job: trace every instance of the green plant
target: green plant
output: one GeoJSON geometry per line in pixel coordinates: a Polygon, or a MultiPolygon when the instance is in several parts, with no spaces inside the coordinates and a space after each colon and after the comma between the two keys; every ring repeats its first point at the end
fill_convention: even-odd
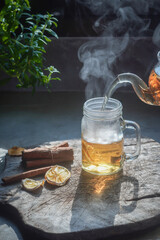
{"type": "Polygon", "coordinates": [[[60,73],[54,66],[50,66],[45,68],[44,69],[43,64],[45,49],[45,45],[51,41],[50,36],[58,37],[53,28],[57,28],[57,19],[53,15],[48,13],[44,15],[40,14],[32,15],[30,12],[31,8],[28,0],[5,0],[5,5],[0,13],[0,68],[9,75],[9,78],[0,80],[0,86],[8,81],[13,77],[17,77],[18,81],[17,87],[21,88],[25,88],[32,87],[34,92],[37,86],[42,85],[47,87],[50,86],[50,80],[59,80],[59,77],[51,77],[56,73],[60,73]]]}

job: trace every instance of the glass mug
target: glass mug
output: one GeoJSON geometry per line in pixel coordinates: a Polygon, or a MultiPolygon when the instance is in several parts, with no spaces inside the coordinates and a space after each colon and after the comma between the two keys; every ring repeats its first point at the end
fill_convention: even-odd
{"type": "Polygon", "coordinates": [[[104,110],[102,110],[102,106],[104,98],[103,97],[99,97],[90,99],[84,103],[83,110],[84,115],[82,119],[81,128],[82,137],[81,135],[82,143],[82,168],[86,171],[93,174],[102,175],[110,175],[118,172],[122,169],[124,161],[130,159],[134,159],[138,157],[140,153],[141,143],[140,128],[138,124],[132,121],[123,120],[122,115],[122,106],[121,102],[115,99],[111,98],[108,101],[104,110]],[[132,154],[125,154],[124,149],[124,135],[123,133],[125,128],[134,128],[136,132],[136,151],[132,154]]]}

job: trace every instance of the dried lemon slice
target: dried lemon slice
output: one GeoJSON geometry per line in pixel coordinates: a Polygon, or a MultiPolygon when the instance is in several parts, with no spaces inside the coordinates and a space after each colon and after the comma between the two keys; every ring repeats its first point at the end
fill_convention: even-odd
{"type": "Polygon", "coordinates": [[[22,185],[24,188],[25,189],[29,191],[33,191],[36,190],[44,185],[44,180],[35,180],[27,178],[23,180],[22,181],[22,185]]]}
{"type": "Polygon", "coordinates": [[[64,167],[58,165],[54,165],[56,166],[52,166],[47,172],[46,171],[45,178],[49,184],[60,186],[64,185],[70,177],[71,175],[70,171],[64,167]]]}
{"type": "Polygon", "coordinates": [[[8,154],[11,156],[21,156],[23,151],[26,150],[24,148],[15,146],[13,147],[8,150],[8,154]]]}

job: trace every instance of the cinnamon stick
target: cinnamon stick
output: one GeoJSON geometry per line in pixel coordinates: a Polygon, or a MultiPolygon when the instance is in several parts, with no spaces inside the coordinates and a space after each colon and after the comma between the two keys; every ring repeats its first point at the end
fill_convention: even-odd
{"type": "Polygon", "coordinates": [[[53,166],[47,166],[49,167],[45,167],[32,170],[21,173],[14,175],[2,178],[2,181],[6,184],[10,184],[21,180],[27,178],[33,177],[44,174],[53,166]]]}
{"type": "Polygon", "coordinates": [[[61,147],[63,152],[63,148],[66,148],[66,150],[70,151],[70,149],[68,143],[69,142],[63,142],[61,143],[55,147],[39,147],[31,149],[24,150],[22,153],[22,160],[24,161],[26,160],[39,159],[37,160],[42,159],[51,159],[53,158],[53,154],[57,154],[57,150],[59,152],[61,152],[60,148],[61,150],[61,147]]]}
{"type": "Polygon", "coordinates": [[[28,159],[23,162],[25,162],[25,166],[28,168],[37,167],[42,166],[53,165],[60,162],[66,162],[73,161],[74,157],[73,153],[73,149],[70,147],[63,147],[55,149],[52,153],[52,155],[50,159],[49,158],[47,159],[48,158],[42,159],[28,159]]]}
{"type": "Polygon", "coordinates": [[[33,160],[25,161],[25,164],[26,168],[30,168],[39,167],[43,166],[52,165],[62,162],[66,162],[73,161],[73,153],[70,157],[69,155],[69,158],[65,158],[67,157],[63,158],[43,159],[37,160],[39,159],[34,160],[36,159],[33,160]]]}
{"type": "Polygon", "coordinates": [[[29,159],[27,154],[27,157],[23,158],[23,160],[24,162],[29,161],[43,161],[45,159],[52,160],[54,164],[55,160],[56,162],[61,161],[61,162],[66,161],[72,161],[73,159],[73,148],[71,147],[58,147],[60,148],[53,149],[47,152],[44,152],[44,150],[40,156],[40,158],[38,158],[39,154],[39,151],[35,152],[35,154],[36,158],[30,157],[29,159]],[[43,158],[41,157],[44,156],[43,158]]]}

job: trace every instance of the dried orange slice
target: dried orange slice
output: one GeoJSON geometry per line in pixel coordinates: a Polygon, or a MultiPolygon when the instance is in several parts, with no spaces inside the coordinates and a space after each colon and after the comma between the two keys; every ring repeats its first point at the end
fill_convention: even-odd
{"type": "Polygon", "coordinates": [[[8,154],[11,156],[21,156],[23,151],[26,150],[24,148],[15,146],[13,147],[8,150],[8,154]]]}
{"type": "Polygon", "coordinates": [[[25,189],[29,191],[33,191],[36,190],[44,185],[44,180],[35,180],[27,178],[22,180],[22,185],[24,188],[25,189]]]}
{"type": "Polygon", "coordinates": [[[64,185],[69,179],[71,175],[70,171],[64,167],[58,165],[54,165],[56,166],[52,166],[47,172],[46,171],[45,178],[49,184],[60,186],[64,185]]]}

